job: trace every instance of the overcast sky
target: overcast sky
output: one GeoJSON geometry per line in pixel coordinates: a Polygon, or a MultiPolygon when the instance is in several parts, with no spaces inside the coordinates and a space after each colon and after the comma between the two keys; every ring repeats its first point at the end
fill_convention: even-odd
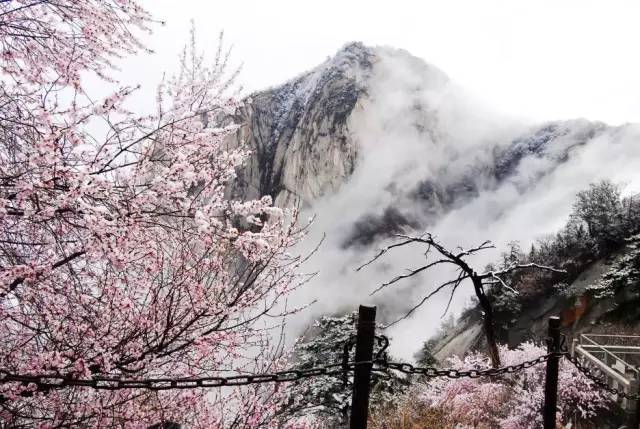
{"type": "Polygon", "coordinates": [[[438,67],[472,94],[497,110],[513,115],[537,120],[579,117],[604,120],[610,123],[640,122],[640,57],[637,44],[640,39],[640,1],[541,1],[466,1],[458,0],[436,1],[357,1],[343,0],[307,1],[277,0],[265,1],[235,0],[226,2],[205,0],[142,0],[143,4],[159,18],[167,22],[166,26],[158,27],[147,43],[158,53],[150,57],[144,55],[126,63],[127,80],[141,82],[147,87],[153,87],[163,72],[174,68],[176,55],[186,40],[191,18],[195,20],[203,47],[214,48],[217,33],[224,29],[227,42],[234,44],[236,61],[245,63],[240,81],[246,89],[254,90],[278,84],[320,63],[349,41],[361,41],[369,45],[388,45],[404,49],[438,67]]]}

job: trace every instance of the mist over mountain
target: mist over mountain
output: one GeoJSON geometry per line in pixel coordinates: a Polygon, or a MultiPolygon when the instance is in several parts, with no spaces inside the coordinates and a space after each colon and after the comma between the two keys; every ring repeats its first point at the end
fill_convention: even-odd
{"type": "MultiPolygon", "coordinates": [[[[493,259],[508,241],[519,240],[525,249],[534,239],[553,232],[566,221],[576,192],[592,182],[605,178],[624,183],[627,192],[640,188],[640,163],[639,126],[631,125],[614,127],[581,119],[530,124],[497,113],[468,95],[437,68],[403,50],[350,43],[319,66],[281,85],[248,96],[233,120],[243,124],[230,145],[246,144],[254,153],[233,190],[235,197],[250,198],[269,193],[278,206],[300,203],[306,216],[316,216],[305,250],[309,250],[325,237],[320,248],[305,267],[319,274],[290,300],[289,305],[302,305],[315,300],[312,310],[290,322],[290,332],[295,336],[308,321],[309,313],[317,315],[351,310],[361,303],[376,303],[384,320],[392,320],[429,292],[439,280],[451,275],[447,270],[434,271],[370,296],[376,286],[424,260],[419,249],[403,248],[391,256],[356,273],[356,269],[398,233],[431,231],[448,247],[476,245],[485,240],[494,240],[497,250],[478,256],[474,263],[481,266],[493,259]]],[[[410,357],[425,339],[438,330],[448,293],[437,296],[413,316],[389,329],[395,354],[410,357]]],[[[453,299],[452,312],[457,314],[468,300],[472,290],[460,290],[453,299]]]]}

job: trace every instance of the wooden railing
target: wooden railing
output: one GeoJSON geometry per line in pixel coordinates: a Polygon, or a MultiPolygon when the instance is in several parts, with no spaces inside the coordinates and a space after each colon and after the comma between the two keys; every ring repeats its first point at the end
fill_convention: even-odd
{"type": "MultiPolygon", "coordinates": [[[[574,339],[571,352],[572,356],[582,360],[584,365],[598,370],[612,388],[620,390],[628,394],[637,393],[640,380],[640,371],[638,365],[640,361],[640,336],[587,334],[580,334],[578,338],[574,339]]],[[[631,412],[637,405],[632,401],[614,396],[612,399],[618,403],[626,411],[631,412]]]]}

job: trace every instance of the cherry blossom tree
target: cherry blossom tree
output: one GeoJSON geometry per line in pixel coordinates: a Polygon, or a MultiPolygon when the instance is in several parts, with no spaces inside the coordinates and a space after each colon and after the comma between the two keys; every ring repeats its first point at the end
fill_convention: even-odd
{"type": "MultiPolygon", "coordinates": [[[[248,154],[244,149],[227,145],[224,140],[237,126],[220,120],[235,110],[237,102],[226,95],[236,73],[228,67],[228,54],[220,48],[210,66],[193,45],[181,56],[179,73],[158,87],[156,113],[144,116],[127,111],[126,102],[136,88],[121,87],[112,76],[117,59],[145,50],[139,38],[155,24],[150,15],[132,0],[0,1],[0,41],[2,48],[0,91],[0,327],[0,370],[16,374],[46,374],[82,378],[101,376],[132,377],[215,376],[232,372],[276,370],[282,366],[281,351],[269,333],[284,310],[276,303],[306,278],[297,274],[301,259],[288,253],[305,232],[296,228],[296,212],[274,208],[269,196],[252,202],[227,199],[226,190],[248,154]],[[83,76],[95,74],[113,88],[111,95],[94,101],[83,83],[83,76]]],[[[254,428],[274,426],[282,391],[276,384],[214,391],[194,390],[153,392],[139,389],[99,391],[88,388],[43,388],[30,384],[4,383],[0,385],[0,421],[11,427],[145,427],[160,422],[176,421],[194,427],[254,428]]]]}
{"type": "MultiPolygon", "coordinates": [[[[423,390],[411,392],[419,398],[420,405],[439,410],[445,414],[446,420],[456,427],[485,427],[509,429],[532,429],[542,427],[542,415],[541,411],[544,401],[545,365],[537,365],[506,376],[487,379],[478,378],[432,379],[423,390]]],[[[610,401],[606,394],[564,358],[560,363],[558,386],[558,423],[564,426],[570,422],[589,422],[610,405],[610,401]]],[[[500,345],[500,354],[505,365],[513,365],[545,355],[545,349],[532,343],[524,343],[512,350],[500,345]]],[[[479,353],[471,353],[464,358],[454,357],[445,362],[444,367],[462,370],[486,368],[490,361],[487,357],[479,353]]]]}

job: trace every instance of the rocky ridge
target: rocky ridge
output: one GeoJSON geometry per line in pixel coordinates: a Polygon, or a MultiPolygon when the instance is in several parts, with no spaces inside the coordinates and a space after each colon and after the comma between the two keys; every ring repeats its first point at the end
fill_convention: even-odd
{"type": "MultiPolygon", "coordinates": [[[[339,189],[352,175],[363,155],[362,140],[352,129],[355,112],[367,108],[371,77],[379,63],[384,60],[381,49],[367,47],[360,43],[350,43],[321,65],[280,86],[255,93],[246,98],[233,120],[242,125],[233,138],[231,146],[243,145],[253,152],[246,167],[241,172],[232,193],[237,198],[252,198],[270,194],[278,206],[288,206],[298,203],[308,205],[318,198],[339,189]]],[[[604,124],[582,120],[551,122],[530,128],[510,141],[493,142],[490,158],[483,157],[463,172],[442,164],[431,176],[417,181],[408,188],[397,190],[398,198],[420,203],[421,214],[404,211],[398,208],[401,204],[392,204],[358,220],[344,241],[343,246],[366,246],[380,238],[407,228],[425,228],[443,214],[475,197],[483,190],[496,188],[499,184],[512,178],[525,159],[545,159],[546,163],[523,182],[516,184],[522,191],[567,160],[570,151],[596,137],[608,128],[604,124]]],[[[424,137],[425,144],[448,144],[445,130],[439,128],[439,111],[416,102],[412,110],[421,123],[413,124],[424,137]]],[[[397,184],[390,182],[387,187],[392,188],[397,184]]],[[[412,58],[426,67],[421,60],[412,58]]]]}

